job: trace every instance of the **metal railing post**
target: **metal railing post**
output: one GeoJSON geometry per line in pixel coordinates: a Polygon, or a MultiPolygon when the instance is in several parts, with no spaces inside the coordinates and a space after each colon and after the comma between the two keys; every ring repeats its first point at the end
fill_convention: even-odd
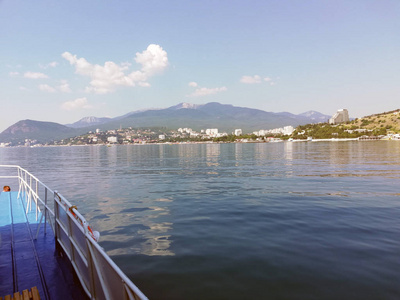
{"type": "Polygon", "coordinates": [[[57,191],[54,191],[53,195],[54,211],[54,219],[55,217],[54,224],[54,232],[55,238],[56,248],[58,248],[57,243],[59,232],[58,233],[59,229],[58,220],[59,219],[58,206],[56,199],[57,193],[57,191]]]}
{"type": "Polygon", "coordinates": [[[47,207],[47,188],[45,188],[45,203],[44,216],[45,220],[44,225],[44,235],[46,235],[47,221],[47,212],[48,214],[47,207]]]}
{"type": "Polygon", "coordinates": [[[36,193],[35,199],[36,207],[36,222],[38,219],[38,211],[39,209],[37,200],[38,194],[38,181],[36,178],[36,187],[35,185],[36,193]]]}

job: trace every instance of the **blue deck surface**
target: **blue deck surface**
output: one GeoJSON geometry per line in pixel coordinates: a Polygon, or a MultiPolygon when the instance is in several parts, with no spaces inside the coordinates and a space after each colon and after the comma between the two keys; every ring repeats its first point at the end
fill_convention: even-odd
{"type": "Polygon", "coordinates": [[[25,209],[20,199],[17,199],[18,192],[1,192],[0,197],[0,203],[1,207],[0,214],[0,297],[9,294],[26,289],[31,289],[34,285],[38,288],[41,299],[87,299],[86,295],[79,283],[76,279],[70,262],[66,259],[56,250],[55,241],[51,227],[47,225],[46,236],[44,233],[44,224],[41,225],[38,238],[34,239],[39,223],[40,213],[36,221],[36,214],[34,209],[26,216],[24,211],[25,209]]]}

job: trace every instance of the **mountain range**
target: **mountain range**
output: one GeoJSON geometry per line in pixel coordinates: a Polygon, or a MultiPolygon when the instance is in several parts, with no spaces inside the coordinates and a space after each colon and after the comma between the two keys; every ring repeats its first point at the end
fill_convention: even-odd
{"type": "Polygon", "coordinates": [[[263,129],[271,129],[290,125],[295,126],[313,123],[325,122],[331,117],[315,111],[310,111],[297,115],[287,112],[274,113],[261,110],[211,102],[203,105],[199,105],[187,103],[181,103],[177,105],[163,109],[152,109],[139,111],[135,111],[113,118],[108,118],[86,117],[72,124],[61,125],[57,123],[36,121],[32,120],[23,120],[16,123],[0,133],[0,142],[11,142],[15,143],[22,142],[26,139],[36,140],[42,143],[80,135],[96,129],[105,130],[130,127],[134,128],[163,127],[174,129],[185,127],[198,131],[209,128],[217,128],[221,131],[225,131],[230,133],[239,127],[244,132],[250,132],[263,129]]]}

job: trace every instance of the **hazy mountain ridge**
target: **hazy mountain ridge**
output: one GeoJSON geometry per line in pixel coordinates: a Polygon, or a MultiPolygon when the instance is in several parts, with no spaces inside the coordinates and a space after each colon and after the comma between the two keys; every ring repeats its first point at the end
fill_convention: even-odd
{"type": "Polygon", "coordinates": [[[250,132],[262,129],[270,129],[290,125],[294,126],[307,124],[316,122],[314,117],[324,118],[324,122],[331,117],[317,112],[308,112],[298,115],[286,112],[276,113],[255,109],[211,102],[203,105],[199,105],[187,103],[183,103],[163,109],[151,109],[131,112],[119,117],[109,118],[86,117],[70,125],[62,125],[57,123],[28,120],[20,121],[8,128],[0,134],[0,142],[23,141],[26,139],[37,140],[41,142],[47,142],[53,140],[59,140],[67,137],[71,137],[85,133],[89,131],[94,131],[98,128],[104,130],[132,127],[132,128],[147,127],[164,127],[172,129],[177,129],[181,127],[188,127],[198,131],[202,129],[214,128],[231,133],[234,129],[239,128],[246,132],[250,132]]]}
{"type": "Polygon", "coordinates": [[[319,112],[311,110],[300,114],[297,116],[303,116],[311,119],[316,121],[317,122],[327,122],[331,116],[325,115],[319,112]]]}
{"type": "Polygon", "coordinates": [[[70,124],[66,124],[65,126],[73,128],[79,128],[86,127],[94,125],[107,123],[107,122],[111,120],[111,118],[104,117],[100,118],[99,118],[92,116],[88,116],[90,117],[85,117],[74,123],[70,124]]]}

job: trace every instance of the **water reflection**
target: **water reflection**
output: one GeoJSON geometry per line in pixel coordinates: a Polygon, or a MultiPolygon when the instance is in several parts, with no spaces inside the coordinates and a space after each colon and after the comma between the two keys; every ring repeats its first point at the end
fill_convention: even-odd
{"type": "Polygon", "coordinates": [[[292,163],[293,157],[293,142],[285,142],[284,145],[284,158],[291,163],[292,163]]]}
{"type": "MultiPolygon", "coordinates": [[[[221,145],[219,144],[206,144],[206,157],[207,161],[206,162],[208,167],[217,167],[219,166],[220,152],[221,145]]],[[[214,171],[210,171],[209,174],[218,174],[218,173],[214,171]]]]}
{"type": "MultiPolygon", "coordinates": [[[[261,206],[275,196],[284,194],[293,197],[348,199],[360,195],[368,197],[389,196],[387,189],[392,187],[390,196],[399,197],[396,193],[400,174],[400,142],[334,142],[306,143],[163,145],[135,145],[104,147],[12,148],[0,148],[0,163],[18,164],[26,167],[52,188],[57,189],[79,209],[102,235],[100,244],[112,255],[123,254],[144,254],[150,256],[169,256],[177,254],[173,243],[179,230],[177,213],[187,201],[190,205],[184,213],[194,207],[201,208],[204,203],[213,203],[222,211],[229,210],[233,199],[239,199],[236,203],[250,203],[255,206],[261,206]],[[229,200],[220,207],[216,205],[224,197],[229,200]]],[[[195,210],[187,219],[208,216],[209,212],[205,207],[201,215],[195,210]]],[[[241,214],[241,206],[237,213],[241,214]]]]}
{"type": "Polygon", "coordinates": [[[86,214],[95,228],[102,232],[100,244],[104,246],[110,255],[116,255],[137,253],[151,256],[155,255],[164,256],[169,256],[174,255],[170,248],[172,242],[170,232],[173,228],[173,223],[169,221],[162,221],[161,219],[165,218],[169,219],[171,214],[169,204],[173,200],[164,198],[155,199],[153,200],[149,198],[129,203],[126,198],[112,198],[104,197],[98,204],[98,208],[91,213],[86,214]]]}
{"type": "Polygon", "coordinates": [[[236,166],[238,166],[238,161],[242,159],[243,155],[243,147],[242,149],[243,144],[242,143],[239,143],[235,144],[235,154],[236,166]]]}

